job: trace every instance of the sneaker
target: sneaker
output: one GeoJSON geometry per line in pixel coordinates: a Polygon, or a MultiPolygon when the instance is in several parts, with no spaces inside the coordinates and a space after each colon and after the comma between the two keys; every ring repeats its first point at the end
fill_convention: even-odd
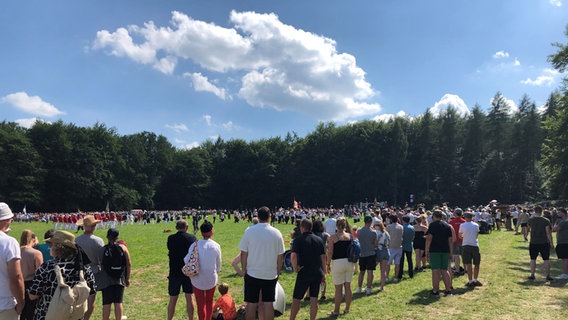
{"type": "Polygon", "coordinates": [[[546,279],[546,281],[552,281],[555,279],[550,276],[547,276],[546,279]]]}
{"type": "Polygon", "coordinates": [[[372,289],[370,288],[366,288],[366,295],[368,295],[372,294],[372,289]]]}
{"type": "Polygon", "coordinates": [[[467,282],[465,286],[469,288],[471,288],[475,287],[475,282],[467,282]]]}
{"type": "Polygon", "coordinates": [[[362,288],[361,287],[357,287],[356,292],[354,292],[358,294],[362,293],[362,288]]]}
{"type": "Polygon", "coordinates": [[[531,275],[527,278],[530,280],[535,280],[535,276],[533,275],[531,275]]]}
{"type": "Polygon", "coordinates": [[[431,291],[430,295],[433,297],[439,297],[440,295],[441,294],[437,291],[431,291]]]}
{"type": "Polygon", "coordinates": [[[484,285],[480,282],[481,281],[476,280],[473,282],[474,286],[478,286],[479,287],[484,285]]]}
{"type": "Polygon", "coordinates": [[[568,274],[562,274],[554,278],[560,280],[564,280],[568,279],[568,274]]]}
{"type": "Polygon", "coordinates": [[[448,290],[446,291],[444,291],[444,295],[447,296],[452,296],[452,294],[453,296],[452,291],[448,290]]]}
{"type": "Polygon", "coordinates": [[[393,281],[395,283],[401,282],[399,281],[402,279],[397,278],[393,278],[392,282],[393,281]]]}

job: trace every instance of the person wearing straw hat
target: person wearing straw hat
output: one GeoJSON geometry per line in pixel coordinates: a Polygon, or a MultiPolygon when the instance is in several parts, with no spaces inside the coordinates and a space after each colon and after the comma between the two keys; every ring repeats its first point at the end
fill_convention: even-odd
{"type": "MultiPolygon", "coordinates": [[[[101,221],[96,219],[93,215],[86,215],[85,217],[77,221],[77,226],[84,226],[84,233],[75,239],[76,243],[86,255],[90,261],[89,265],[95,278],[95,280],[97,287],[100,285],[99,274],[101,271],[101,266],[100,253],[103,249],[104,243],[103,239],[93,234],[97,226],[101,221]]],[[[96,293],[92,293],[89,297],[88,302],[88,309],[84,316],[84,320],[89,320],[94,310],[96,297],[96,293]]]]}
{"type": "Polygon", "coordinates": [[[11,223],[14,215],[8,205],[4,202],[0,202],[0,319],[12,319],[17,320],[23,309],[25,300],[24,293],[24,282],[21,270],[20,263],[21,258],[19,245],[16,239],[7,235],[11,223]]]}
{"type": "Polygon", "coordinates": [[[42,264],[36,272],[31,286],[28,291],[31,300],[39,299],[35,310],[34,319],[45,319],[50,304],[59,282],[55,280],[55,265],[59,266],[65,283],[72,288],[80,282],[80,271],[83,270],[84,276],[91,294],[95,294],[95,284],[93,275],[89,266],[82,263],[78,249],[75,243],[75,236],[69,232],[61,230],[56,230],[52,238],[46,240],[50,245],[51,254],[54,258],[42,264]]]}

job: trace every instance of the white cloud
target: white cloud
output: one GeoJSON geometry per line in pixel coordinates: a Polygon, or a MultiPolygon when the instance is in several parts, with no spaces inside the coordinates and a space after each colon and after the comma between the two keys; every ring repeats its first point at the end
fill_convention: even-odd
{"type": "Polygon", "coordinates": [[[191,149],[196,148],[200,146],[200,143],[196,141],[192,142],[188,144],[185,144],[179,147],[182,149],[190,150],[191,149]]]}
{"type": "Polygon", "coordinates": [[[464,116],[469,115],[470,111],[465,102],[457,95],[447,93],[439,101],[434,104],[434,106],[430,108],[430,111],[434,117],[438,117],[449,108],[450,104],[456,110],[459,115],[464,116]]]}
{"type": "MultiPolygon", "coordinates": [[[[381,110],[380,104],[368,101],[377,93],[366,80],[364,70],[357,66],[355,57],[347,53],[337,53],[335,40],[298,29],[281,22],[276,14],[261,14],[253,12],[238,12],[232,11],[229,19],[233,26],[227,28],[201,21],[195,20],[180,12],[172,12],[171,26],[159,27],[150,21],[141,26],[132,26],[120,28],[113,32],[102,30],[97,33],[93,48],[106,50],[111,55],[128,58],[138,63],[151,65],[158,70],[167,74],[173,73],[180,60],[189,60],[204,69],[212,72],[223,73],[231,72],[231,76],[238,75],[241,80],[238,96],[252,106],[272,108],[281,111],[294,111],[310,115],[319,120],[341,120],[375,114],[381,110]],[[142,39],[136,44],[133,38],[142,39]]],[[[212,92],[222,99],[229,95],[200,74],[193,73],[194,87],[199,90],[212,92]]]]}
{"type": "Polygon", "coordinates": [[[172,125],[166,124],[165,127],[171,129],[176,132],[178,133],[186,131],[188,131],[188,127],[184,124],[174,124],[172,125]]]}
{"type": "Polygon", "coordinates": [[[522,84],[536,86],[546,86],[550,87],[551,86],[555,83],[555,79],[559,74],[560,73],[556,70],[552,69],[547,69],[543,70],[542,74],[538,76],[534,79],[528,78],[525,80],[520,81],[522,84]]]}
{"type": "Polygon", "coordinates": [[[554,6],[559,7],[563,6],[562,5],[562,1],[560,0],[549,0],[549,3],[554,6]]]}
{"type": "Polygon", "coordinates": [[[388,122],[395,119],[396,118],[406,118],[410,119],[411,118],[406,112],[401,110],[395,114],[381,114],[374,117],[371,120],[378,122],[388,122]]]}
{"type": "Polygon", "coordinates": [[[28,129],[32,127],[37,122],[44,122],[49,123],[39,118],[35,117],[31,118],[28,118],[18,119],[14,121],[20,126],[28,129]]]}
{"type": "Polygon", "coordinates": [[[517,59],[519,58],[515,58],[513,64],[515,66],[520,66],[521,64],[519,60],[517,59]]]}
{"type": "MultiPolygon", "coordinates": [[[[508,99],[508,98],[504,96],[502,97],[506,100],[505,101],[509,107],[509,114],[512,115],[519,112],[519,109],[516,103],[512,99],[508,99]]],[[[492,105],[494,100],[494,98],[493,96],[490,100],[490,104],[492,105]]]]}
{"type": "Polygon", "coordinates": [[[229,121],[227,122],[222,124],[221,126],[224,130],[229,131],[236,129],[236,128],[235,124],[231,121],[229,121]]]}
{"type": "Polygon", "coordinates": [[[212,124],[212,119],[211,115],[204,115],[202,118],[204,119],[208,126],[211,126],[212,124]]]}
{"type": "Polygon", "coordinates": [[[493,56],[494,59],[508,58],[509,57],[509,53],[505,51],[501,50],[502,51],[497,51],[493,56]]]}
{"type": "Polygon", "coordinates": [[[1,101],[9,104],[29,114],[47,117],[53,117],[64,113],[51,104],[42,100],[39,96],[30,96],[25,92],[18,92],[9,94],[2,98],[1,101]]]}
{"type": "Polygon", "coordinates": [[[220,88],[211,83],[208,78],[204,76],[200,73],[185,73],[183,77],[188,77],[191,79],[193,86],[196,91],[201,91],[210,92],[214,94],[222,100],[226,100],[227,96],[225,89],[220,88]]]}

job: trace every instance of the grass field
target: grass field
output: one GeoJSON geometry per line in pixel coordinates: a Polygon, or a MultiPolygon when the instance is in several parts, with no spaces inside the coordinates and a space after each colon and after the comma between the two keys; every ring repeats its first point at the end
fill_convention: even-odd
{"type": "MultiPolygon", "coordinates": [[[[568,319],[568,285],[566,280],[556,280],[547,284],[540,269],[543,260],[538,260],[536,281],[528,281],[528,244],[512,232],[502,231],[480,236],[480,248],[482,256],[480,280],[485,286],[472,289],[465,288],[466,275],[454,280],[454,295],[449,297],[432,298],[428,296],[431,289],[430,271],[417,274],[413,279],[407,279],[395,284],[387,284],[383,292],[375,292],[369,296],[355,294],[350,313],[339,317],[343,319],[538,319],[568,319]]],[[[168,299],[167,290],[168,261],[166,243],[169,233],[164,233],[165,228],[175,232],[174,223],[122,226],[120,238],[127,242],[133,263],[131,286],[125,290],[124,314],[131,320],[165,319],[168,299]]],[[[237,247],[244,230],[249,224],[226,221],[216,223],[213,239],[221,244],[223,261],[220,281],[230,284],[230,291],[238,305],[243,302],[242,279],[235,274],[231,266],[231,261],[238,253],[237,247]]],[[[23,229],[32,229],[40,239],[51,224],[37,222],[30,224],[20,224],[13,222],[10,235],[18,239],[23,229]]],[[[287,312],[279,319],[288,319],[295,277],[294,273],[284,271],[279,280],[286,292],[287,312]]],[[[333,289],[331,285],[331,276],[328,276],[327,300],[320,304],[318,319],[332,319],[327,315],[333,308],[333,289]]],[[[288,247],[292,225],[276,225],[281,230],[288,247]]],[[[297,319],[308,319],[309,304],[303,301],[297,319]]],[[[558,260],[553,254],[551,261],[553,277],[560,274],[558,260]]],[[[94,319],[100,319],[102,297],[98,294],[94,319]]],[[[183,319],[184,307],[180,298],[175,319],[183,319]]],[[[106,230],[97,230],[95,234],[105,239],[106,230]]],[[[356,275],[351,287],[356,288],[356,275]]],[[[378,270],[375,277],[375,284],[378,284],[378,270]]]]}

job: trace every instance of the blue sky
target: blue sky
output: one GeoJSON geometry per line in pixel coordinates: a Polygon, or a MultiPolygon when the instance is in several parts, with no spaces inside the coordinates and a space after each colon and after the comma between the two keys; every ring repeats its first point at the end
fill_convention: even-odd
{"type": "Polygon", "coordinates": [[[146,131],[164,135],[177,148],[191,148],[208,139],[243,139],[249,141],[285,135],[291,131],[303,136],[312,131],[320,121],[334,121],[340,125],[367,119],[387,119],[395,115],[414,117],[431,108],[435,114],[451,103],[465,114],[478,103],[485,111],[497,90],[510,100],[512,110],[525,93],[540,106],[560,84],[563,75],[553,71],[546,57],[557,50],[550,43],[568,41],[564,33],[568,20],[568,0],[453,0],[269,1],[191,0],[149,1],[0,1],[0,121],[15,121],[27,127],[37,119],[48,122],[60,120],[82,126],[91,126],[97,122],[113,127],[122,135],[146,131]]]}

